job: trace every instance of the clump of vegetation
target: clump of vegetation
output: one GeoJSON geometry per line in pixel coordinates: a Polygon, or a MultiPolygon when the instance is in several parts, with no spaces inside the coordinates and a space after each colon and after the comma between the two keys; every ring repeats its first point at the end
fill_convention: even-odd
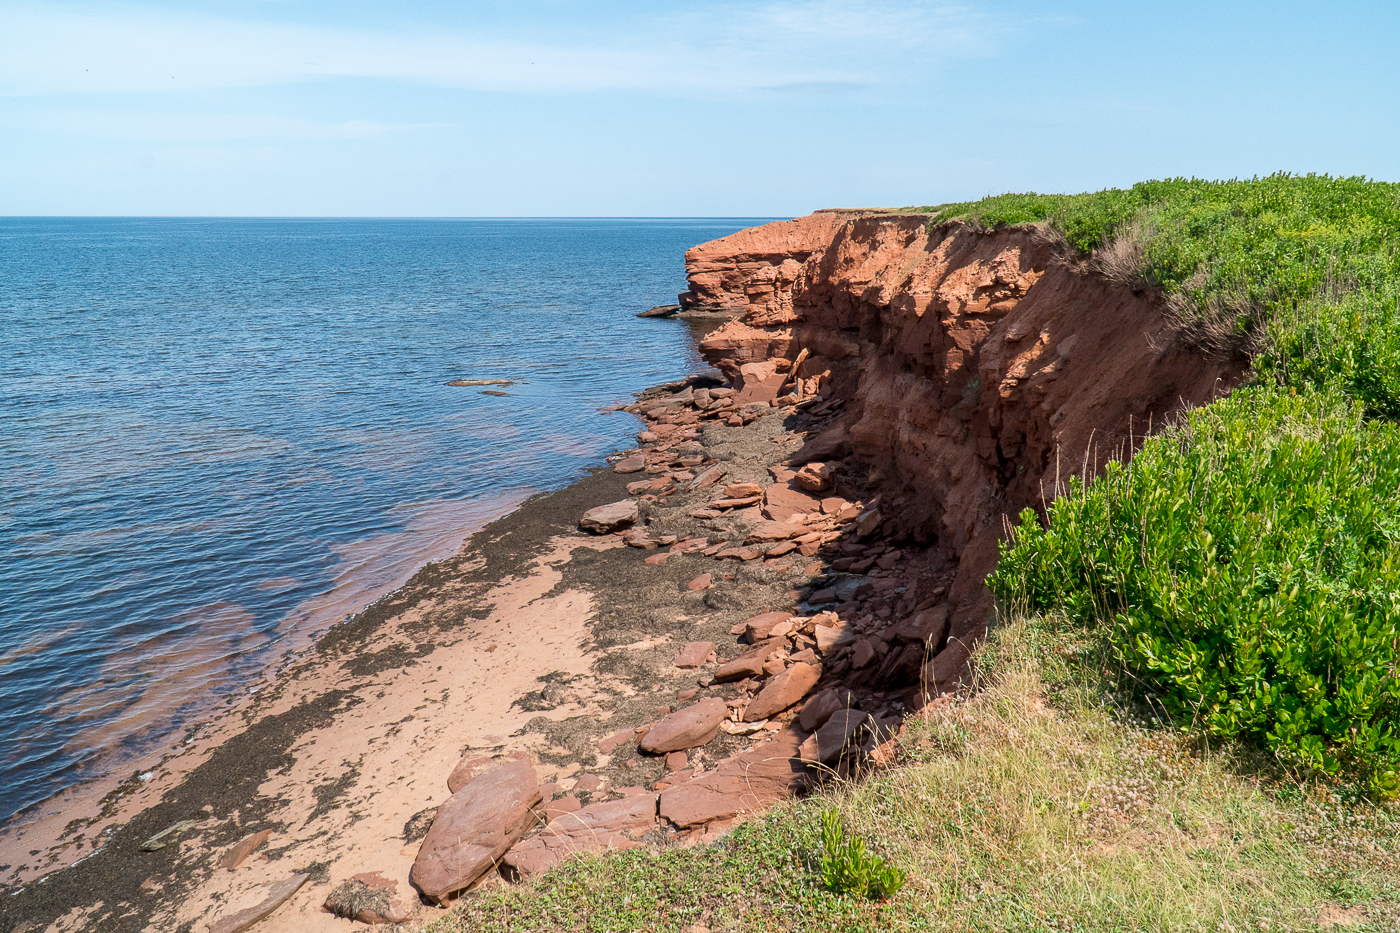
{"type": "Polygon", "coordinates": [[[1376,793],[1400,790],[1400,528],[1400,433],[1393,424],[1363,420],[1360,407],[1330,395],[1252,388],[1190,414],[1186,423],[1149,440],[1128,467],[1111,462],[1100,478],[1051,504],[1047,528],[1031,510],[1024,514],[991,582],[999,596],[1034,611],[1061,610],[1077,622],[1102,624],[1117,659],[1172,720],[1216,738],[1255,740],[1290,764],[1329,774],[1356,774],[1376,793]]]}
{"type": "Polygon", "coordinates": [[[881,857],[866,851],[864,838],[848,832],[835,807],[823,811],[820,818],[820,837],[821,841],[820,868],[822,882],[828,889],[838,894],[852,894],[881,900],[893,897],[904,885],[906,880],[904,873],[881,857]]]}

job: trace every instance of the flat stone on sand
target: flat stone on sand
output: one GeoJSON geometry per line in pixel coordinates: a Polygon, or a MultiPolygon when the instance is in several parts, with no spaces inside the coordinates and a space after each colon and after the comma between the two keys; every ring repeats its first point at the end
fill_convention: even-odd
{"type": "Polygon", "coordinates": [[[237,912],[212,924],[208,929],[208,933],[240,933],[273,913],[294,894],[311,876],[306,873],[301,873],[267,886],[265,898],[256,905],[237,912]]]}
{"type": "Polygon", "coordinates": [[[579,523],[581,529],[597,534],[605,534],[628,526],[636,522],[641,515],[636,501],[629,499],[600,506],[585,512],[579,523]]]}
{"type": "Polygon", "coordinates": [[[529,760],[516,760],[498,764],[471,780],[438,809],[432,826],[422,844],[410,874],[410,882],[428,897],[441,904],[454,892],[470,887],[482,877],[537,819],[533,809],[542,799],[534,766],[529,760]]]}
{"type": "Polygon", "coordinates": [[[644,457],[638,456],[626,458],[617,462],[614,466],[614,472],[624,474],[640,472],[646,468],[646,461],[644,457]]]}
{"type": "Polygon", "coordinates": [[[714,651],[716,645],[712,642],[693,642],[685,645],[679,650],[674,661],[674,666],[683,669],[693,669],[701,667],[714,651]]]}
{"type": "Polygon", "coordinates": [[[219,865],[226,869],[234,869],[244,862],[254,851],[268,840],[272,834],[272,829],[266,829],[246,836],[223,853],[219,860],[219,865]]]}

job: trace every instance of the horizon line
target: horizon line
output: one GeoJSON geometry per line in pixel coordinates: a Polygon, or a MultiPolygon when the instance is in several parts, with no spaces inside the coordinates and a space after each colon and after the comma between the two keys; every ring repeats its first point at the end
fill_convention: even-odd
{"type": "Polygon", "coordinates": [[[722,220],[785,219],[806,216],[802,214],[755,215],[323,215],[197,214],[193,215],[171,214],[0,214],[0,220],[108,219],[145,220],[722,220]]]}

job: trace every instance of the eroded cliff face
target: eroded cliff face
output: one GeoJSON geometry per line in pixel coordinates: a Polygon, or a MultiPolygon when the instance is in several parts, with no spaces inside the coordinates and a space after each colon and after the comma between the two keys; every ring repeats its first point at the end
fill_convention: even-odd
{"type": "Polygon", "coordinates": [[[697,247],[685,256],[691,289],[681,300],[691,307],[741,312],[702,342],[702,354],[744,390],[779,381],[788,361],[798,361],[798,385],[845,400],[843,415],[822,446],[839,456],[849,451],[847,469],[866,471],[882,492],[883,533],[941,548],[960,568],[950,594],[954,637],[970,641],[981,634],[992,607],[984,582],[1009,521],[1027,506],[1043,508],[1060,481],[1099,470],[1110,458],[1131,456],[1143,437],[1182,410],[1213,400],[1240,381],[1244,366],[1176,348],[1158,296],[1125,290],[1063,258],[1054,242],[1025,229],[983,232],[958,223],[929,228],[928,216],[823,213],[744,231],[697,247]]]}

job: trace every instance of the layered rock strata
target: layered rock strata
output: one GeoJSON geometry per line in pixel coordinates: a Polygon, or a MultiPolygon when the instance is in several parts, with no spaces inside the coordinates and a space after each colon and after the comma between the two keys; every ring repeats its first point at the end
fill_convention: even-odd
{"type": "Polygon", "coordinates": [[[1240,380],[1243,363],[1211,359],[1176,344],[1159,296],[1128,290],[1088,271],[1047,235],[1028,229],[981,231],[959,223],[932,225],[926,215],[857,215],[826,212],[744,231],[688,251],[688,307],[723,308],[739,316],[704,339],[701,353],[730,378],[740,398],[762,399],[791,388],[845,405],[842,416],[820,445],[792,461],[848,458],[844,468],[865,470],[884,495],[882,536],[937,547],[960,567],[948,598],[953,640],[968,644],[981,634],[991,608],[984,582],[1009,520],[1025,507],[1041,508],[1073,476],[1094,473],[1112,458],[1128,457],[1146,435],[1186,408],[1209,402],[1240,380]]]}

